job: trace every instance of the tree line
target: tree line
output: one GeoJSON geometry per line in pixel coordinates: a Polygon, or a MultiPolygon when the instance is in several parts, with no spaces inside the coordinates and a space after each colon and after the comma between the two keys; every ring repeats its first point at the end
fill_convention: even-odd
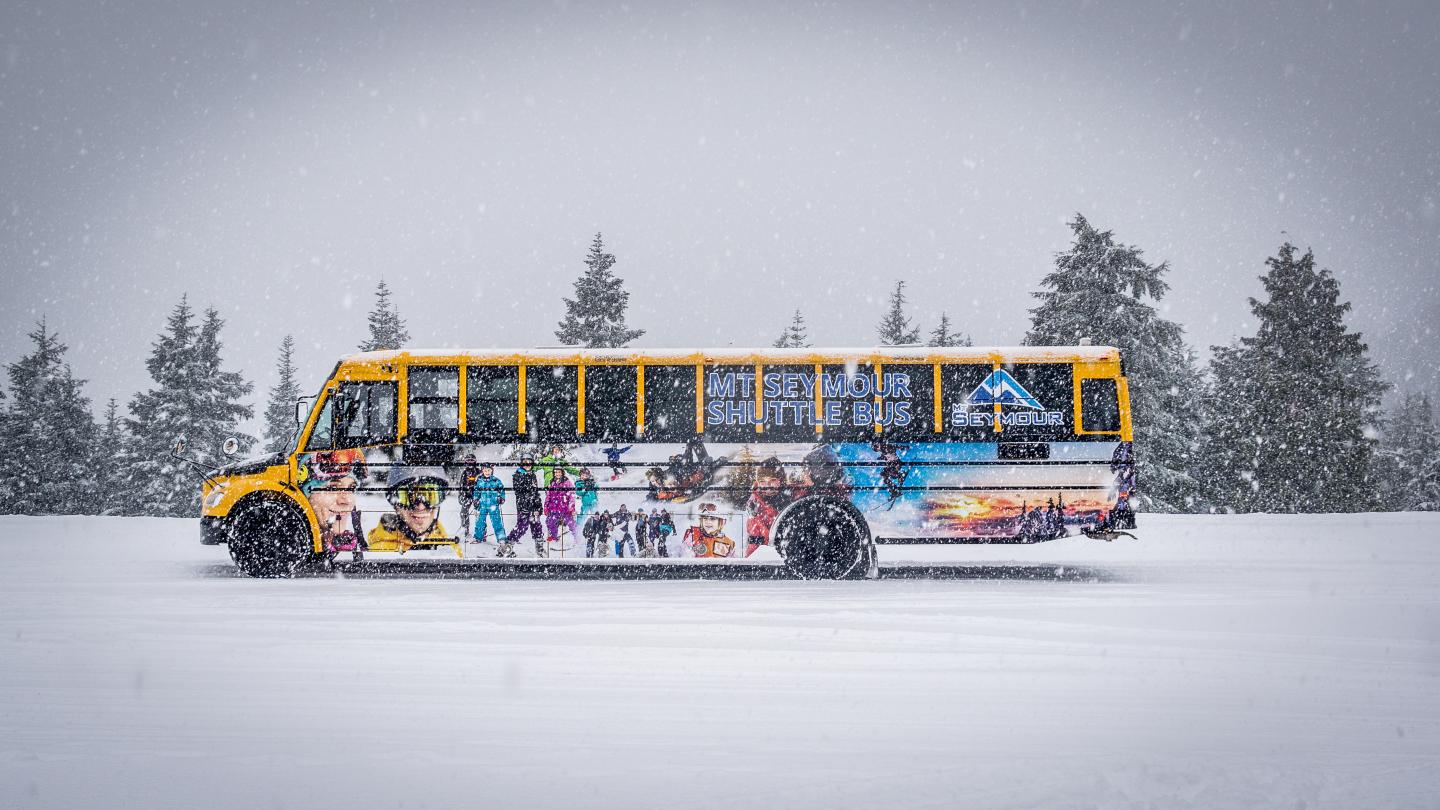
{"type": "MultiPolygon", "coordinates": [[[[1121,243],[1077,214],[1069,224],[1074,239],[1039,283],[1025,345],[1073,345],[1083,341],[1120,348],[1129,381],[1142,504],[1151,511],[1322,512],[1440,509],[1440,440],[1428,391],[1403,391],[1388,414],[1380,406],[1391,385],[1382,379],[1361,336],[1344,325],[1349,308],[1332,273],[1288,241],[1264,261],[1264,297],[1247,301],[1258,329],[1226,346],[1214,346],[1210,362],[1202,366],[1179,324],[1164,318],[1156,306],[1168,292],[1168,263],[1149,264],[1138,247],[1121,243]]],[[[67,360],[67,347],[42,319],[29,335],[34,350],[7,366],[9,391],[0,391],[0,459],[10,476],[0,488],[0,513],[191,516],[197,515],[198,471],[169,452],[180,437],[202,464],[218,464],[223,438],[236,437],[242,453],[287,451],[295,430],[294,403],[301,393],[289,334],[281,339],[276,368],[278,381],[267,393],[261,438],[237,429],[254,414],[246,400],[255,386],[222,362],[222,320],[212,307],[197,315],[184,296],[171,311],[145,362],[151,384],[122,407],[111,398],[99,423],[67,360]]],[[[623,347],[646,333],[626,323],[629,295],[600,234],[596,234],[554,335],[566,346],[623,347]]],[[[946,312],[927,335],[909,315],[904,280],[896,280],[874,331],[879,345],[969,346],[972,339],[954,329],[946,312]]],[[[404,349],[411,337],[383,279],[379,282],[359,351],[404,349]]],[[[811,346],[803,311],[797,308],[772,345],[783,349],[811,346]]]]}

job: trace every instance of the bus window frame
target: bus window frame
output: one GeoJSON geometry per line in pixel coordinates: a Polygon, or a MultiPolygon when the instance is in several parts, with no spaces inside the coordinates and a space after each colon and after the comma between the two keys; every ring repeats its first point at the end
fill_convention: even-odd
{"type": "Polygon", "coordinates": [[[1130,404],[1127,378],[1119,373],[1118,368],[1096,368],[1094,364],[1074,363],[1073,368],[1073,404],[1074,436],[1117,436],[1124,440],[1128,440],[1129,434],[1127,427],[1130,423],[1130,404]],[[1093,431],[1084,429],[1083,413],[1082,382],[1088,379],[1110,379],[1115,381],[1116,387],[1119,429],[1111,431],[1093,431]]]}

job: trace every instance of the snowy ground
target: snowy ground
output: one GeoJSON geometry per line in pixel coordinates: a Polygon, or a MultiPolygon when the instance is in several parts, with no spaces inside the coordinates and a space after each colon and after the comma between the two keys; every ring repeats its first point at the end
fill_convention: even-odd
{"type": "Polygon", "coordinates": [[[960,578],[831,583],[780,581],[535,581],[384,579],[260,581],[237,578],[223,548],[198,546],[196,521],[0,517],[0,807],[851,807],[1437,807],[1440,798],[1440,515],[1143,517],[1141,541],[1070,540],[1030,547],[881,549],[887,561],[969,561],[960,578]]]}

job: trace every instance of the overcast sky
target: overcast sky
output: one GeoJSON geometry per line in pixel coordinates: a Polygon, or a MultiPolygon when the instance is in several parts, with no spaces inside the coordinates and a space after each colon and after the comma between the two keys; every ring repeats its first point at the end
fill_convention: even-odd
{"type": "Polygon", "coordinates": [[[226,360],[256,382],[261,407],[282,335],[294,333],[305,390],[362,340],[376,280],[388,280],[417,347],[548,345],[592,236],[601,230],[631,294],[630,318],[646,346],[768,345],[799,306],[817,344],[868,345],[893,281],[908,280],[914,314],[927,332],[944,311],[979,344],[1015,344],[1025,332],[1030,293],[1072,236],[1064,222],[1078,212],[1171,267],[1164,308],[1201,352],[1254,330],[1245,297],[1259,293],[1263,262],[1288,237],[1334,271],[1387,378],[1440,393],[1440,209],[1440,3],[1099,2],[1025,4],[529,3],[320,4],[197,2],[9,3],[0,12],[0,360],[18,359],[38,317],[61,334],[96,406],[150,386],[143,359],[181,295],[228,318],[226,360]]]}

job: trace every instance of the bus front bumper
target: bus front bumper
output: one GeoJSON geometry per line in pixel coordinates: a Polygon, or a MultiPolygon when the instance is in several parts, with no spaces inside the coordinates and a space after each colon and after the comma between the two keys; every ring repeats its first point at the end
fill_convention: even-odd
{"type": "Polygon", "coordinates": [[[228,540],[228,536],[225,517],[202,516],[200,520],[200,542],[205,545],[214,545],[225,544],[228,540]]]}

